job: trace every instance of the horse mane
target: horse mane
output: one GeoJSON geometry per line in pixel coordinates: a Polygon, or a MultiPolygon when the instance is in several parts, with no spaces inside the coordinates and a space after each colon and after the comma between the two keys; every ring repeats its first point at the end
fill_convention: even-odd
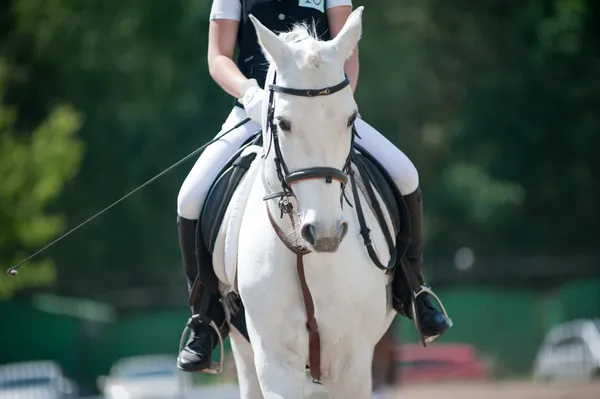
{"type": "Polygon", "coordinates": [[[324,59],[321,49],[322,40],[318,36],[314,20],[313,23],[309,24],[305,22],[296,23],[289,32],[281,32],[279,36],[283,42],[290,44],[300,44],[303,50],[304,58],[304,67],[311,70],[318,69],[324,59]]]}
{"type": "Polygon", "coordinates": [[[292,43],[302,41],[306,39],[311,38],[318,41],[320,40],[317,33],[316,29],[316,25],[314,21],[310,24],[304,21],[302,22],[294,23],[290,31],[280,33],[279,36],[284,42],[288,43],[292,43]]]}

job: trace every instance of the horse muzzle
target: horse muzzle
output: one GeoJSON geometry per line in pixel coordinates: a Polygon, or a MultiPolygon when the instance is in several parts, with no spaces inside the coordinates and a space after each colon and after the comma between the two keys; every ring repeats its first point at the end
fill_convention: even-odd
{"type": "Polygon", "coordinates": [[[304,223],[301,228],[300,232],[301,236],[314,251],[318,253],[333,253],[337,251],[348,231],[348,223],[344,221],[341,221],[336,223],[333,228],[328,228],[321,223],[316,222],[312,223],[304,223]]]}

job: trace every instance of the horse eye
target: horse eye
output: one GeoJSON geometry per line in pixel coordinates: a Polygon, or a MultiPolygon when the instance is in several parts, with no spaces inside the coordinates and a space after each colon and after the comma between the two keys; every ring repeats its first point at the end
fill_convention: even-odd
{"type": "Polygon", "coordinates": [[[278,126],[281,130],[289,132],[291,131],[291,122],[285,119],[281,118],[279,119],[278,120],[278,126]]]}
{"type": "Polygon", "coordinates": [[[347,127],[351,127],[354,123],[357,117],[358,113],[356,111],[348,118],[347,127]]]}

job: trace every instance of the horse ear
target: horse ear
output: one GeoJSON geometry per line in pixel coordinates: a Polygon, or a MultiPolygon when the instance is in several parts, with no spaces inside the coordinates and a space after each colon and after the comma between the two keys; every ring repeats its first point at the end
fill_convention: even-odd
{"type": "Polygon", "coordinates": [[[258,39],[260,45],[268,61],[276,65],[281,68],[286,60],[289,59],[289,50],[287,46],[277,35],[267,28],[256,18],[252,15],[248,15],[254,26],[258,39]]]}
{"type": "Polygon", "coordinates": [[[342,60],[345,61],[352,55],[361,36],[362,32],[362,16],[364,8],[365,7],[361,6],[352,11],[342,29],[335,38],[331,40],[331,43],[342,60]]]}

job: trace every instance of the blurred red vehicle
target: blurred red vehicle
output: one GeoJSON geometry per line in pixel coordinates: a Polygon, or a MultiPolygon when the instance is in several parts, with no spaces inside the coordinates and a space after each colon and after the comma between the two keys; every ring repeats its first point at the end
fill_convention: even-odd
{"type": "Polygon", "coordinates": [[[478,358],[474,346],[467,344],[432,344],[425,348],[420,345],[403,345],[396,349],[396,359],[399,366],[399,379],[401,384],[438,381],[461,380],[481,380],[490,377],[490,369],[482,360],[478,358]]]}

